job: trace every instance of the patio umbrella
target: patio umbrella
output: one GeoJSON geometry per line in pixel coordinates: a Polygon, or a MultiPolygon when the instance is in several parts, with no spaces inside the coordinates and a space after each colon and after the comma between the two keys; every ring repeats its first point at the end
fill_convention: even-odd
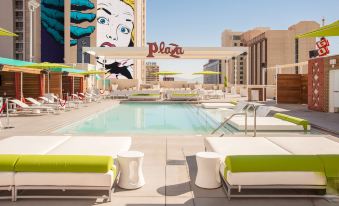
{"type": "Polygon", "coordinates": [[[302,34],[298,35],[297,38],[301,38],[318,37],[335,36],[339,36],[339,20],[333,23],[322,27],[316,30],[302,34]]]}
{"type": "Polygon", "coordinates": [[[2,28],[0,28],[0,36],[10,36],[15,37],[13,36],[17,37],[18,35],[9,31],[2,28]]]}
{"type": "Polygon", "coordinates": [[[208,71],[202,71],[200,72],[196,72],[192,74],[194,75],[215,75],[222,74],[220,72],[208,71]]]}
{"type": "MultiPolygon", "coordinates": [[[[48,70],[49,73],[50,69],[57,68],[72,68],[74,67],[62,64],[46,62],[42,62],[44,63],[37,63],[33,64],[25,65],[22,67],[32,68],[36,68],[48,70]]],[[[50,89],[49,80],[49,74],[48,77],[48,92],[47,92],[48,94],[50,89]]]]}

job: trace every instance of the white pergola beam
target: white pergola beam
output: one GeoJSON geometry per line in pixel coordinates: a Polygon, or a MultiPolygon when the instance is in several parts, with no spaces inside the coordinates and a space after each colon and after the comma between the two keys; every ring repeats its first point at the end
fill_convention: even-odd
{"type": "Polygon", "coordinates": [[[83,47],[83,52],[87,53],[91,55],[104,57],[109,58],[120,58],[125,59],[123,58],[132,59],[226,59],[234,57],[248,51],[248,47],[183,47],[184,54],[180,55],[180,58],[174,58],[167,54],[163,54],[155,53],[153,58],[147,57],[149,51],[148,47],[83,47]]]}

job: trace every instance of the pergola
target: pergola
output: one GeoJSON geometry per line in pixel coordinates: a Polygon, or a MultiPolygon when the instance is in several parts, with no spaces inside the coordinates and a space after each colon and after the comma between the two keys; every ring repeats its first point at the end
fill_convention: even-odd
{"type": "MultiPolygon", "coordinates": [[[[157,53],[154,54],[154,57],[148,57],[149,47],[83,47],[82,59],[82,63],[84,63],[84,57],[85,53],[92,55],[96,57],[100,57],[108,59],[110,58],[117,59],[134,59],[138,60],[155,59],[171,59],[175,60],[186,59],[214,59],[227,60],[245,53],[247,53],[247,59],[248,57],[248,47],[183,47],[184,53],[180,55],[180,58],[174,58],[167,54],[157,53]]],[[[137,71],[137,79],[141,79],[141,71],[137,71]]],[[[248,73],[248,66],[247,68],[247,75],[248,73]]]]}

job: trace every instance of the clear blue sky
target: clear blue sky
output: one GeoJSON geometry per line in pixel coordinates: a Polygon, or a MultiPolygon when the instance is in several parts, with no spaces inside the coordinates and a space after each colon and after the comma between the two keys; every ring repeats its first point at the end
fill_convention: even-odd
{"type": "MultiPolygon", "coordinates": [[[[257,27],[269,27],[272,29],[286,29],[290,26],[302,20],[313,20],[321,23],[322,17],[325,17],[327,24],[339,19],[339,0],[246,0],[147,0],[147,42],[158,41],[156,42],[164,41],[168,43],[174,42],[184,46],[221,46],[221,34],[223,30],[228,29],[236,31],[245,31],[257,27]]],[[[179,77],[188,78],[196,78],[190,74],[195,71],[200,71],[207,60],[175,60],[171,61],[165,60],[157,60],[162,70],[179,71],[185,73],[179,77]]],[[[329,38],[331,45],[331,54],[339,54],[339,37],[329,38]]]]}

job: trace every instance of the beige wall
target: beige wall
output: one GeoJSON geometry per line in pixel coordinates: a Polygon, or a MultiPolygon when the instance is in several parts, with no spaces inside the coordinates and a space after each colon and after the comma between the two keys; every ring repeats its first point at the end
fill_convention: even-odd
{"type": "MultiPolygon", "coordinates": [[[[10,31],[14,32],[13,8],[13,1],[11,0],[1,0],[0,13],[0,27],[10,31]]],[[[14,58],[14,45],[15,37],[0,37],[1,38],[0,43],[0,57],[10,58],[14,58]]]]}

